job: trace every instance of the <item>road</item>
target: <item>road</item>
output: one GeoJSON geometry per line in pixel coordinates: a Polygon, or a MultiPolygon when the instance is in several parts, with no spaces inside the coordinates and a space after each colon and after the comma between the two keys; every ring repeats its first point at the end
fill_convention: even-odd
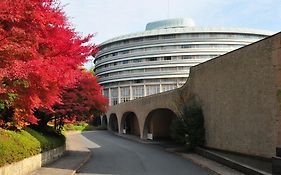
{"type": "Polygon", "coordinates": [[[116,136],[106,131],[94,131],[92,132],[87,132],[81,133],[85,138],[87,146],[89,147],[92,152],[92,156],[90,160],[80,169],[79,175],[115,174],[124,175],[205,175],[209,174],[207,171],[187,160],[183,158],[172,153],[166,152],[161,146],[157,145],[148,144],[144,144],[129,140],[116,136]]]}

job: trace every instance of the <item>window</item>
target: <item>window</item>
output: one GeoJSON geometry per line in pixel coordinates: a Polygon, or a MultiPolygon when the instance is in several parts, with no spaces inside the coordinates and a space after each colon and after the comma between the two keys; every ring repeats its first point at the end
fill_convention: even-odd
{"type": "Polygon", "coordinates": [[[141,59],[135,59],[131,61],[133,61],[133,63],[143,62],[142,61],[141,59]]]}
{"type": "Polygon", "coordinates": [[[191,48],[191,45],[182,45],[181,48],[191,48]]]}
{"type": "Polygon", "coordinates": [[[164,60],[171,60],[171,56],[166,56],[165,55],[164,60]]]}
{"type": "Polygon", "coordinates": [[[138,97],[143,97],[144,95],[144,86],[133,86],[132,89],[133,93],[132,91],[133,97],[133,99],[140,98],[138,97]]]}
{"type": "Polygon", "coordinates": [[[145,95],[150,95],[155,94],[160,92],[160,86],[158,85],[148,85],[147,84],[146,89],[147,94],[145,95]]]}
{"type": "Polygon", "coordinates": [[[133,83],[137,84],[142,83],[143,83],[143,80],[134,80],[133,83]]]}
{"type": "Polygon", "coordinates": [[[121,102],[125,102],[130,100],[130,88],[128,87],[121,87],[120,90],[120,96],[121,100],[120,98],[121,102]]]}
{"type": "Polygon", "coordinates": [[[150,37],[145,38],[148,40],[158,40],[158,36],[152,36],[150,37]]]}
{"type": "Polygon", "coordinates": [[[164,84],[166,85],[162,85],[162,90],[163,92],[171,90],[177,88],[177,85],[175,84],[164,84]]]}
{"type": "Polygon", "coordinates": [[[114,105],[118,104],[118,88],[112,88],[111,91],[111,104],[114,105]]]}
{"type": "Polygon", "coordinates": [[[128,54],[130,52],[127,50],[125,51],[120,52],[123,54],[128,54]]]}
{"type": "Polygon", "coordinates": [[[151,58],[147,58],[147,61],[157,61],[157,58],[155,57],[151,58]]]}
{"type": "Polygon", "coordinates": [[[188,55],[184,55],[183,54],[182,59],[192,59],[192,56],[188,55]]]}
{"type": "Polygon", "coordinates": [[[103,95],[108,98],[109,96],[109,89],[103,89],[103,95]]]}
{"type": "Polygon", "coordinates": [[[124,60],[123,62],[122,60],[122,64],[128,64],[130,62],[128,60],[124,60]]]}

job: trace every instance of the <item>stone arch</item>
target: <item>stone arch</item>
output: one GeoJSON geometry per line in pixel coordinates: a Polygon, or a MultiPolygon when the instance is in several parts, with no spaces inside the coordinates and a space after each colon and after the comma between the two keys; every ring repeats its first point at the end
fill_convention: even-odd
{"type": "Polygon", "coordinates": [[[171,137],[170,136],[169,132],[172,121],[175,117],[177,117],[176,113],[171,110],[167,108],[157,108],[159,109],[155,109],[148,113],[148,114],[145,120],[143,131],[143,139],[155,139],[153,140],[162,139],[168,139],[171,137]]]}
{"type": "Polygon", "coordinates": [[[133,112],[125,112],[122,117],[121,120],[121,132],[124,134],[129,134],[133,135],[140,136],[140,131],[139,122],[137,117],[135,113],[133,112]]]}
{"type": "Polygon", "coordinates": [[[117,132],[118,133],[119,132],[118,125],[118,119],[116,114],[115,113],[111,113],[113,114],[110,114],[109,119],[109,127],[108,125],[109,130],[114,131],[112,132],[117,132]]]}

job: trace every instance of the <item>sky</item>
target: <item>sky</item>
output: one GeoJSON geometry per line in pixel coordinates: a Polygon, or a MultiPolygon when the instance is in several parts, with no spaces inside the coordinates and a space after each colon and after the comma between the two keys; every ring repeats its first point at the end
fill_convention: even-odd
{"type": "Polygon", "coordinates": [[[209,27],[207,26],[218,27],[235,27],[261,29],[269,30],[275,32],[281,31],[281,4],[280,0],[61,0],[61,4],[72,25],[80,35],[85,36],[89,34],[95,34],[95,35],[91,42],[99,44],[111,38],[126,34],[144,31],[147,23],[154,21],[173,18],[192,18],[196,26],[209,27]]]}

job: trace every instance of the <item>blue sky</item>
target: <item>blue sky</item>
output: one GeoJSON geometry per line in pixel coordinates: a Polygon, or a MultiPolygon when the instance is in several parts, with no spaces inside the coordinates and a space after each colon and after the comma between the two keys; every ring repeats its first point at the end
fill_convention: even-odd
{"type": "Polygon", "coordinates": [[[98,44],[113,37],[125,34],[142,31],[145,29],[145,25],[149,22],[169,18],[179,18],[181,17],[192,18],[197,26],[213,26],[236,27],[267,29],[276,32],[281,31],[281,4],[280,0],[195,0],[113,0],[61,0],[62,5],[65,5],[64,10],[69,17],[71,22],[78,32],[84,35],[91,33],[91,34],[95,33],[96,35],[92,42],[98,44]]]}
{"type": "Polygon", "coordinates": [[[239,27],[263,29],[275,32],[281,31],[281,4],[280,0],[61,0],[61,4],[64,6],[64,10],[73,26],[81,35],[96,34],[92,41],[97,44],[117,36],[137,32],[144,31],[145,26],[148,22],[170,18],[192,18],[197,26],[239,27]]]}

